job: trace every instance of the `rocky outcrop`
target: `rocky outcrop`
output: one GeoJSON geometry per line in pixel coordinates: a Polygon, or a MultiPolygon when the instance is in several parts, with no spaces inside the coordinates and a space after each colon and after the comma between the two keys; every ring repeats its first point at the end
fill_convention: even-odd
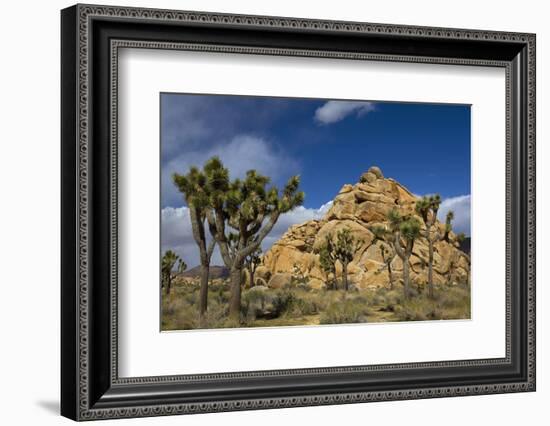
{"type": "MultiPolygon", "coordinates": [[[[388,241],[376,241],[371,230],[374,226],[383,226],[388,225],[386,218],[389,210],[396,208],[404,214],[416,215],[415,208],[416,197],[401,184],[390,178],[385,178],[378,167],[372,167],[361,176],[359,182],[354,185],[347,184],[343,186],[335,198],[330,209],[321,220],[313,220],[293,226],[263,256],[262,265],[258,267],[256,275],[270,286],[277,286],[305,279],[312,288],[321,288],[325,285],[326,277],[320,266],[317,251],[324,242],[327,234],[335,235],[341,229],[346,228],[350,229],[354,237],[362,241],[361,247],[348,267],[349,280],[359,289],[364,289],[389,285],[389,276],[382,258],[381,245],[390,246],[388,241]]],[[[438,284],[468,281],[470,269],[470,257],[460,249],[455,234],[451,232],[447,241],[438,241],[434,246],[434,282],[438,284]]],[[[412,284],[422,286],[427,283],[428,241],[420,237],[416,242],[410,261],[412,284]]],[[[391,264],[395,279],[401,279],[402,261],[396,256],[391,264]]],[[[443,233],[445,225],[438,222],[437,225],[443,233]]],[[[340,278],[341,266],[337,263],[337,274],[340,278]]]]}

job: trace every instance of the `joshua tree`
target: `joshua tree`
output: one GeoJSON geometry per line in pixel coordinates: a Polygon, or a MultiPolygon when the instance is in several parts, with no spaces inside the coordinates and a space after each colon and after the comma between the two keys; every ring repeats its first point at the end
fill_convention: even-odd
{"type": "Polygon", "coordinates": [[[321,268],[326,275],[326,282],[328,288],[332,287],[336,290],[336,270],[335,266],[337,259],[334,252],[334,246],[331,235],[330,233],[325,236],[325,243],[319,248],[318,252],[319,256],[319,260],[321,268]],[[333,283],[330,283],[330,274],[333,274],[334,279],[333,283]]]}
{"type": "Polygon", "coordinates": [[[342,265],[342,278],[344,290],[348,291],[349,288],[347,271],[348,265],[353,259],[354,255],[359,251],[363,244],[362,240],[356,240],[352,234],[349,228],[344,228],[337,232],[336,239],[334,246],[334,254],[336,258],[342,265]]]}
{"type": "Polygon", "coordinates": [[[388,271],[389,287],[391,289],[393,289],[393,273],[392,269],[391,264],[396,255],[394,250],[391,249],[387,246],[381,243],[380,248],[381,254],[384,264],[385,264],[388,271]]]}
{"type": "Polygon", "coordinates": [[[454,212],[451,210],[447,212],[446,217],[445,228],[445,232],[443,238],[444,240],[448,242],[449,240],[449,233],[451,232],[452,228],[452,221],[454,218],[454,212]]]}
{"type": "Polygon", "coordinates": [[[433,265],[434,243],[442,239],[448,241],[449,234],[452,229],[451,223],[454,217],[453,211],[449,211],[446,216],[445,231],[444,236],[441,235],[437,226],[437,215],[441,202],[441,197],[437,193],[436,195],[422,198],[421,200],[417,201],[415,207],[416,211],[421,217],[425,225],[425,230],[421,231],[421,235],[425,237],[428,242],[428,248],[429,252],[428,259],[428,294],[430,298],[434,298],[433,273],[433,265]]]}
{"type": "Polygon", "coordinates": [[[207,217],[212,234],[218,244],[223,261],[230,270],[231,290],[229,313],[233,319],[238,320],[240,315],[241,293],[241,279],[246,257],[256,251],[282,214],[287,212],[302,204],[304,196],[303,192],[298,191],[300,179],[297,175],[289,179],[280,195],[276,187],[267,188],[270,179],[252,170],[248,171],[244,180],[237,179],[231,182],[229,178],[229,172],[218,157],[213,157],[204,166],[207,190],[209,197],[208,202],[207,217]],[[228,239],[228,226],[237,232],[237,241],[231,251],[228,239]]]}
{"type": "Polygon", "coordinates": [[[254,277],[257,266],[261,263],[261,254],[262,252],[260,246],[259,248],[253,252],[245,257],[245,263],[247,270],[248,268],[250,283],[250,287],[254,287],[255,285],[254,277]]]}
{"type": "Polygon", "coordinates": [[[172,279],[173,280],[175,275],[172,275],[174,267],[177,262],[177,267],[176,269],[177,273],[181,273],[187,269],[187,265],[185,263],[176,253],[171,250],[167,250],[163,256],[161,261],[161,265],[162,285],[164,287],[166,295],[170,295],[172,279]]]}
{"type": "Polygon", "coordinates": [[[200,261],[200,292],[199,313],[202,318],[207,310],[208,298],[208,289],[209,269],[211,257],[215,246],[215,239],[207,244],[205,229],[206,212],[208,208],[209,194],[208,196],[207,180],[205,174],[195,167],[191,167],[190,171],[185,175],[174,174],[173,179],[174,183],[178,189],[183,195],[189,209],[193,237],[199,249],[200,261]]]}
{"type": "Polygon", "coordinates": [[[307,279],[305,275],[301,265],[296,262],[293,263],[292,272],[292,281],[296,283],[302,284],[306,284],[307,283],[307,279]]]}
{"type": "Polygon", "coordinates": [[[161,260],[161,277],[162,287],[164,288],[166,295],[170,295],[171,285],[171,276],[172,270],[176,262],[178,257],[175,252],[171,250],[167,250],[164,254],[161,260]]]}
{"type": "Polygon", "coordinates": [[[452,284],[453,275],[455,274],[456,269],[458,260],[455,252],[452,256],[450,260],[449,265],[447,277],[447,283],[448,285],[452,284]]]}
{"type": "MultiPolygon", "coordinates": [[[[396,255],[395,251],[391,245],[386,244],[385,237],[389,234],[386,228],[382,226],[375,226],[370,229],[374,236],[374,244],[378,241],[380,242],[380,250],[382,259],[386,268],[388,272],[389,285],[390,289],[393,289],[393,273],[391,265],[396,255]]],[[[379,269],[382,270],[383,268],[379,269]]]]}
{"type": "Polygon", "coordinates": [[[410,296],[409,291],[410,284],[409,271],[409,259],[413,250],[415,241],[420,235],[420,223],[416,218],[408,216],[402,216],[397,209],[393,209],[388,212],[388,218],[393,236],[393,245],[396,253],[402,261],[403,266],[404,295],[407,300],[410,296]]]}

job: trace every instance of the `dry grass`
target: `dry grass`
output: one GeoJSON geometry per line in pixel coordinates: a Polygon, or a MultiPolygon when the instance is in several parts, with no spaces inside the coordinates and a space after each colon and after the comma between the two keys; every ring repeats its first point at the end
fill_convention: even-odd
{"type": "Polygon", "coordinates": [[[468,285],[436,286],[434,299],[429,299],[425,291],[418,294],[415,290],[409,299],[404,299],[402,288],[390,289],[382,288],[371,290],[346,292],[342,290],[312,290],[306,284],[298,287],[278,289],[269,289],[262,286],[244,290],[242,296],[240,324],[236,324],[228,319],[229,287],[227,283],[210,285],[207,313],[203,320],[199,320],[198,305],[199,289],[197,285],[183,284],[175,286],[171,295],[162,297],[162,330],[180,330],[204,328],[251,327],[322,324],[336,324],[389,321],[414,321],[470,318],[470,290],[468,285]]]}
{"type": "Polygon", "coordinates": [[[383,289],[379,291],[375,298],[379,305],[381,310],[394,313],[394,321],[414,321],[433,320],[456,319],[470,319],[470,290],[468,285],[456,285],[452,286],[444,285],[434,287],[434,299],[428,297],[427,291],[420,293],[413,294],[410,298],[405,299],[402,291],[391,290],[384,293],[383,289]]]}
{"type": "Polygon", "coordinates": [[[357,293],[348,293],[342,292],[335,300],[331,301],[322,313],[320,317],[320,324],[335,324],[358,323],[367,322],[367,317],[369,313],[369,308],[370,302],[367,297],[360,295],[357,293]]]}

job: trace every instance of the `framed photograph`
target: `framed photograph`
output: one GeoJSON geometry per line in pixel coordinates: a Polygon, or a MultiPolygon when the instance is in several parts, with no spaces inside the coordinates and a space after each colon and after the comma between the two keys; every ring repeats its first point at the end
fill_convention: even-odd
{"type": "Polygon", "coordinates": [[[535,391],[535,35],[502,32],[84,5],[76,5],[61,12],[62,41],[62,368],[61,413],[76,420],[150,416],[529,391],[535,391]]]}

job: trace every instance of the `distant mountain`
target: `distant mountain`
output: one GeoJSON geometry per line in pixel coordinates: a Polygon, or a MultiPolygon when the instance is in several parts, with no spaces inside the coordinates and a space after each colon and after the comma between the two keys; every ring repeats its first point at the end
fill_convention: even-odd
{"type": "MultiPolygon", "coordinates": [[[[229,276],[229,269],[223,266],[218,266],[214,265],[210,266],[209,273],[209,279],[226,278],[229,276]]],[[[190,269],[180,274],[180,276],[190,278],[195,278],[200,277],[200,265],[190,269]]]]}
{"type": "Polygon", "coordinates": [[[466,237],[460,244],[459,248],[464,252],[469,255],[471,250],[471,237],[466,237]]]}

